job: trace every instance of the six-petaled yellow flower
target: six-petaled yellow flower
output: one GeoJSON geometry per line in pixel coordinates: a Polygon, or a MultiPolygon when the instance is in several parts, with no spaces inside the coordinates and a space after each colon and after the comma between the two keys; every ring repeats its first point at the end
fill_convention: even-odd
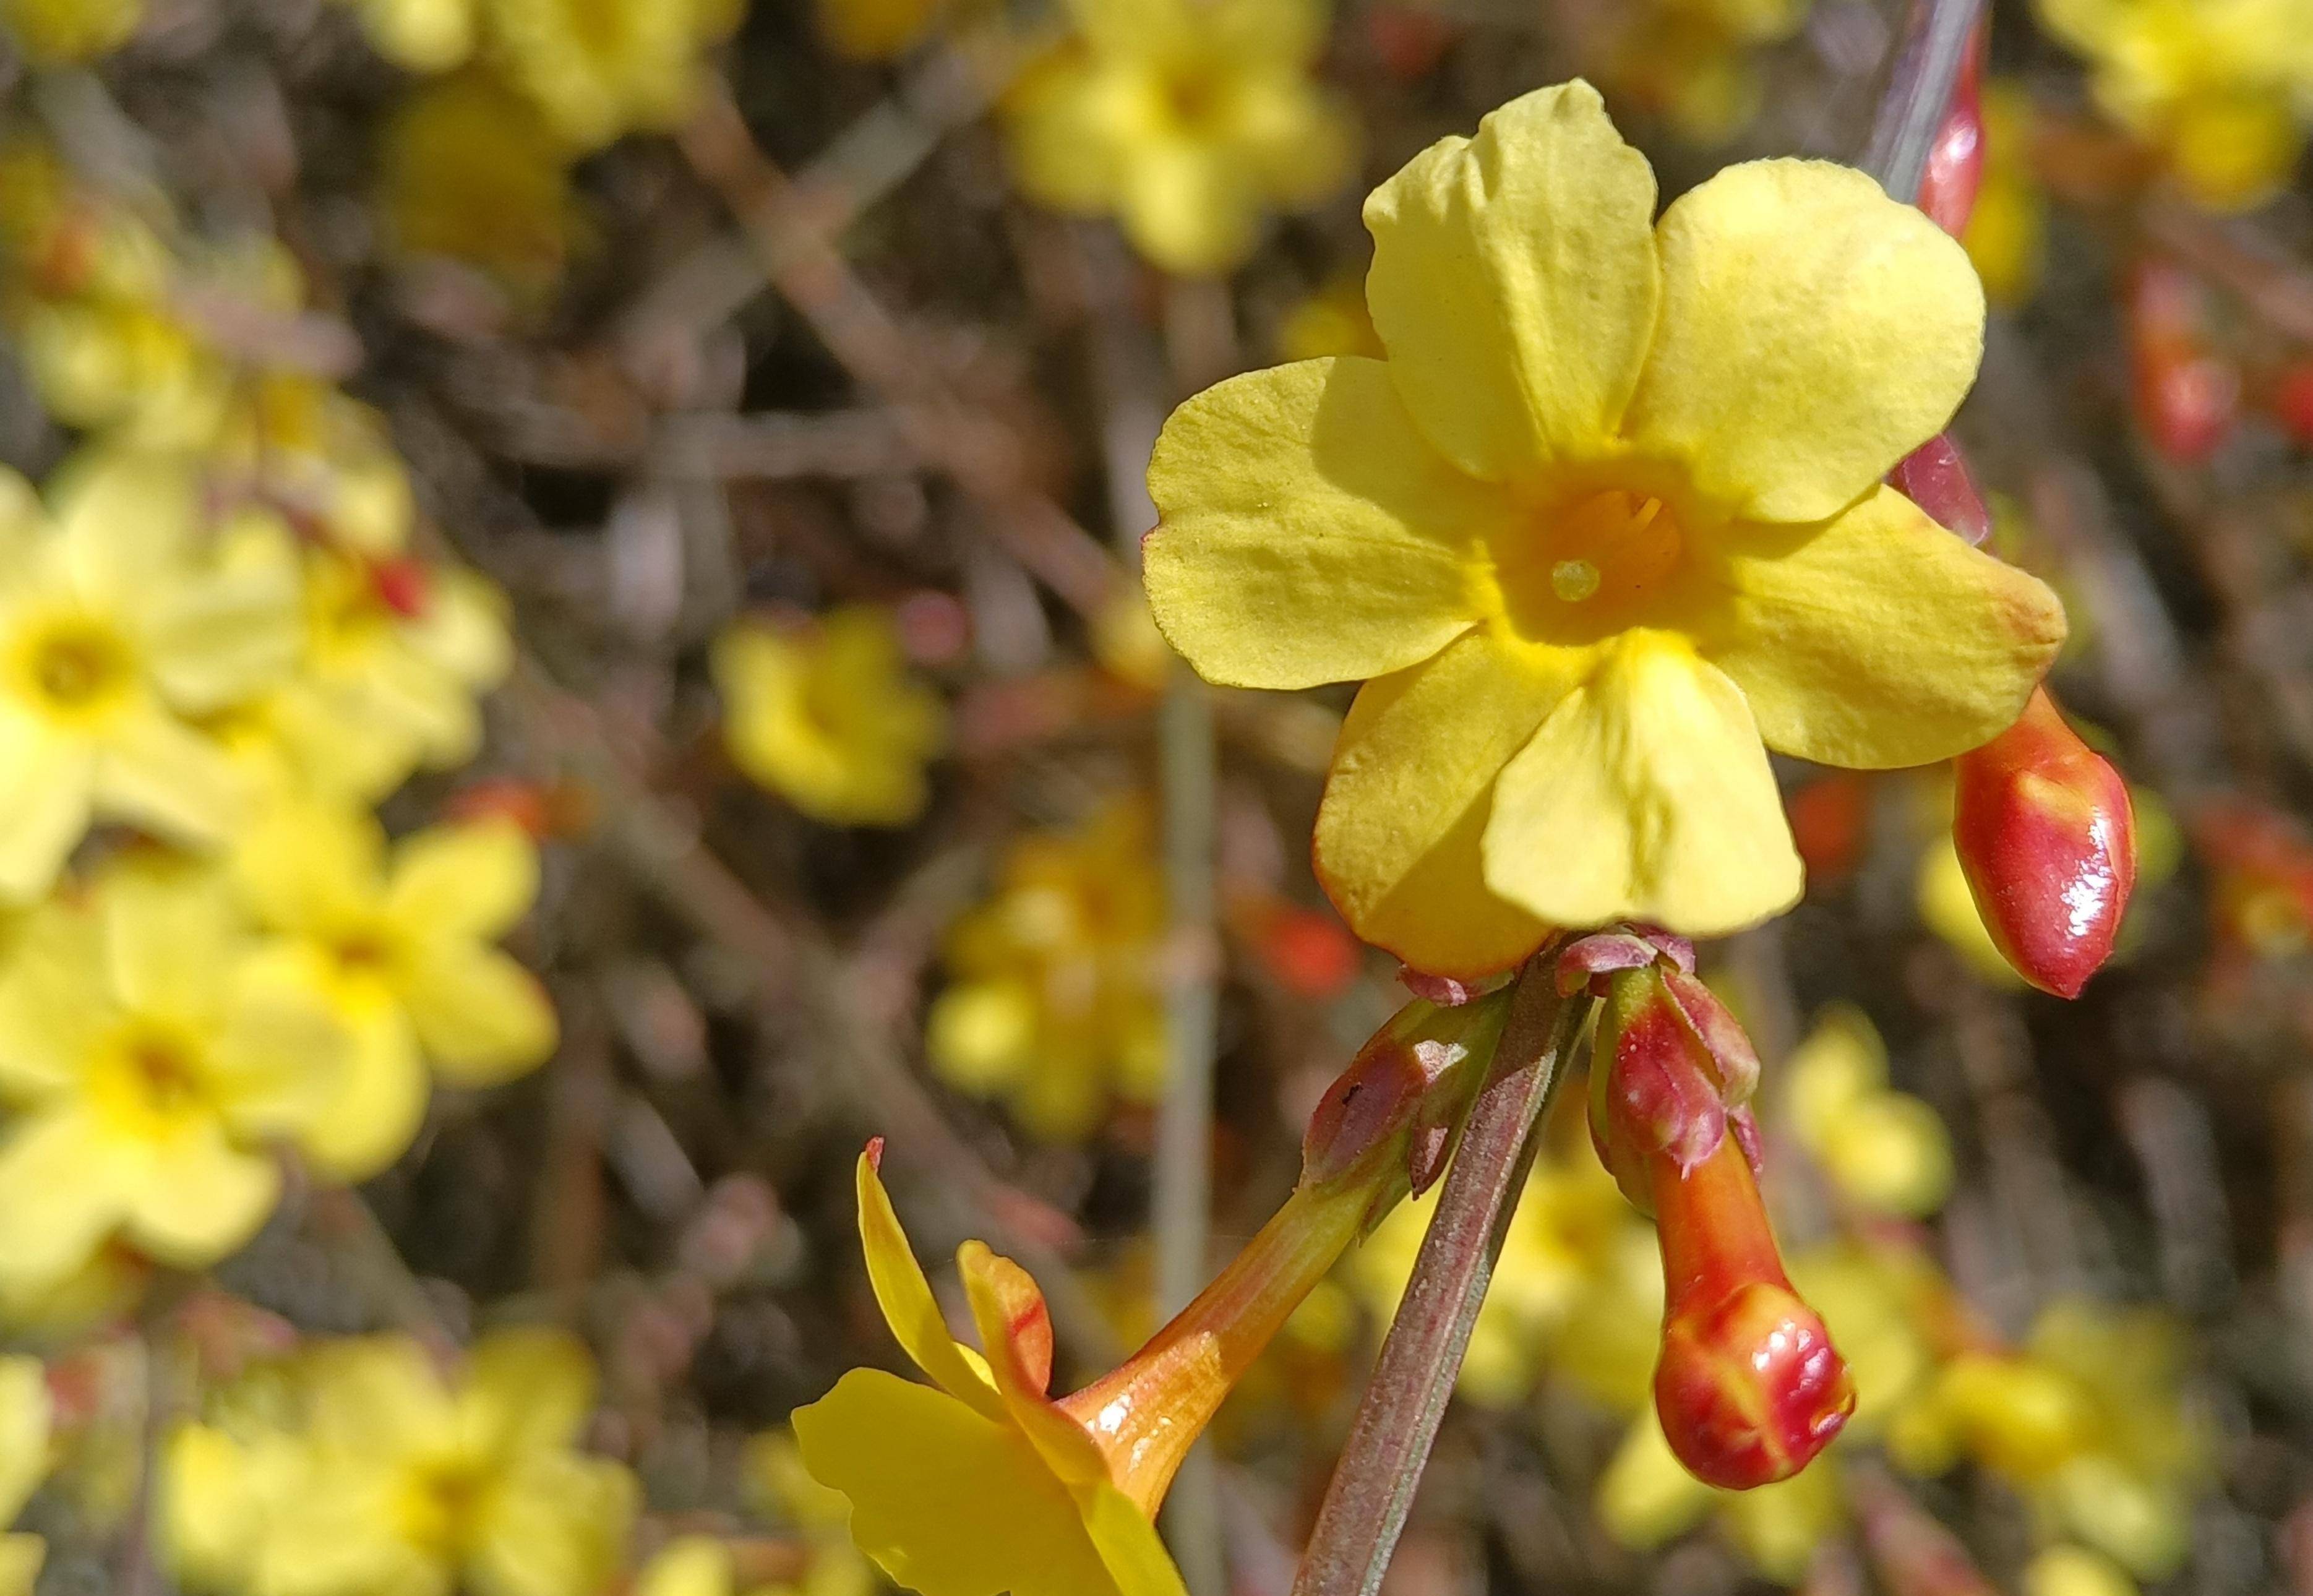
{"type": "Polygon", "coordinates": [[[280,678],[295,660],[299,639],[296,570],[284,530],[271,517],[251,513],[214,531],[204,521],[195,475],[171,460],[110,453],[82,459],[61,470],[50,487],[52,518],[41,518],[19,478],[0,485],[0,897],[21,901],[44,893],[93,818],[129,821],[179,842],[217,845],[241,814],[246,794],[229,759],[193,724],[192,717],[225,709],[280,678]]]}
{"type": "Polygon", "coordinates": [[[558,1035],[555,1013],[535,976],[492,944],[528,912],[537,890],[538,851],[520,828],[506,819],[437,827],[402,838],[389,854],[383,831],[367,813],[330,804],[286,802],[254,826],[234,855],[242,889],[264,934],[260,956],[266,969],[286,987],[311,994],[351,1035],[354,1048],[340,1089],[303,1140],[317,1164],[343,1179],[374,1175],[409,1145],[427,1105],[428,1064],[445,1082],[466,1087],[499,1083],[540,1065],[553,1051],[558,1035]]]}
{"type": "Polygon", "coordinates": [[[946,738],[946,710],[937,696],[909,672],[895,625],[887,611],[857,605],[831,611],[805,627],[784,631],[750,623],[734,627],[717,641],[711,663],[725,703],[725,741],[734,762],[753,780],[784,795],[803,813],[831,825],[904,826],[919,817],[929,798],[926,765],[946,738]]]}
{"type": "Polygon", "coordinates": [[[12,1293],[41,1293],[82,1269],[116,1235],[146,1257],[180,1267],[203,1267],[241,1247],[271,1212],[282,1184],[278,1147],[312,1127],[344,1064],[347,1039],[322,1006],[256,962],[219,872],[174,858],[138,855],[109,868],[83,900],[57,900],[37,910],[0,986],[0,1094],[13,1110],[0,1151],[0,1276],[12,1293]]]}
{"type": "Polygon", "coordinates": [[[1299,208],[1324,199],[1350,175],[1355,130],[1344,109],[1310,79],[1311,64],[1324,42],[1328,8],[1324,0],[1069,0],[1077,38],[1030,74],[1007,103],[1010,145],[1017,181],[1032,197],[1066,211],[1116,216],[1134,246],[1157,266],[1186,275],[1227,272],[1251,252],[1266,210],[1299,208]]]}
{"type": "Polygon", "coordinates": [[[1316,828],[1319,876],[1355,930],[1421,969],[1458,975],[1502,969],[1533,951],[1549,926],[1640,919],[1699,935],[1729,932],[1789,907],[1802,881],[1766,750],[1859,768],[1922,763],[1974,746],[2013,720],[2064,636],[2062,609],[2047,588],[1947,534],[1881,477],[1951,417],[1980,356],[1982,293],[1958,244],[1851,169],[1787,159],[1728,167],[1654,217],[1653,176],[1580,83],[1533,92],[1417,157],[1367,202],[1376,250],[1368,296],[1387,358],[1306,362],[1231,380],[1186,403],[1167,424],[1149,472],[1162,522],[1146,542],[1146,576],[1159,626],[1204,676],[1228,685],[1284,688],[1369,677],[1343,728],[1316,828]]]}

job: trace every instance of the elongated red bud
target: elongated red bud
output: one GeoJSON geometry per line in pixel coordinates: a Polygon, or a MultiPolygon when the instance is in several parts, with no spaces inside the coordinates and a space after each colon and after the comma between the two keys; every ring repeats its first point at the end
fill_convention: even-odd
{"type": "Polygon", "coordinates": [[[2017,724],[1956,761],[1955,845],[1978,911],[2001,956],[2031,985],[2064,997],[2074,997],[2111,953],[2136,877],[2134,820],[2125,784],[2113,766],[2079,739],[2044,688],[2036,691],[2017,724]]]}
{"type": "Polygon", "coordinates": [[[1980,80],[1983,38],[1980,22],[1969,40],[1965,64],[1945,116],[1931,143],[1917,199],[1919,208],[1955,238],[1962,234],[1973,212],[1982,180],[1984,159],[1984,138],[1981,108],[1980,80]]]}
{"type": "Polygon", "coordinates": [[[2129,325],[2133,390],[2140,426],[2157,452],[2180,465],[2200,464],[2213,455],[2229,435],[2238,411],[2242,381],[2237,365],[2212,352],[2203,323],[2203,294],[2197,283],[2180,268],[2162,261],[2147,261],[2133,275],[2129,296],[2129,325]]]}
{"type": "Polygon", "coordinates": [[[1698,1478],[1722,1488],[1745,1489],[1787,1478],[1806,1466],[1837,1435],[1854,1409],[1854,1382],[1820,1317],[1796,1294],[1783,1271],[1748,1161],[1736,1136],[1728,1136],[1704,1162],[1684,1173],[1660,1160],[1654,1166],[1654,1202],[1665,1267],[1667,1304],[1654,1390],[1658,1413],[1675,1456],[1698,1478]]]}

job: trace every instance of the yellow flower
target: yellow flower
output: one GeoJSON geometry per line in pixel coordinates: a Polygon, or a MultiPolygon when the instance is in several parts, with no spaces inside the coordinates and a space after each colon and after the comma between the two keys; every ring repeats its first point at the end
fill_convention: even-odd
{"type": "Polygon", "coordinates": [[[491,943],[527,914],[537,890],[536,847],[518,826],[505,819],[433,828],[403,838],[388,855],[383,831],[366,812],[330,803],[280,803],[252,829],[234,855],[243,895],[266,935],[260,959],[269,975],[326,1007],[354,1039],[341,1086],[301,1139],[318,1166],[348,1181],[375,1174],[409,1144],[427,1101],[427,1064],[451,1084],[473,1088],[505,1082],[544,1062],[557,1044],[556,1013],[535,977],[491,943]]]}
{"type": "Polygon", "coordinates": [[[2030,94],[2019,83],[1995,79],[1983,86],[1981,101],[1984,162],[1976,201],[1961,237],[1992,304],[2012,309],[2027,303],[2037,287],[2045,257],[2045,203],[2031,156],[2035,114],[2030,94]]]}
{"type": "Polygon", "coordinates": [[[0,22],[30,62],[40,66],[88,61],[124,43],[135,31],[144,14],[144,0],[0,0],[0,22]]]}
{"type": "Polygon", "coordinates": [[[2303,145],[2302,108],[2313,92],[2313,55],[2305,45],[2313,33],[2313,9],[2303,0],[2041,0],[2038,13],[2050,31],[2089,59],[2096,100],[2116,122],[2159,148],[2185,192],[2203,205],[2221,209],[2247,208],[2269,199],[2288,180],[2303,145]]]}
{"type": "MultiPolygon", "coordinates": [[[[22,1356],[0,1356],[0,1527],[13,1522],[49,1470],[53,1406],[43,1365],[37,1359],[22,1356]]],[[[46,1551],[43,1540],[36,1534],[17,1531],[0,1533],[0,1596],[30,1596],[46,1551]]]]}
{"type": "Polygon", "coordinates": [[[1781,1105],[1798,1138],[1842,1195],[1867,1211],[1909,1217],[1925,1217],[1941,1206],[1952,1188],[1953,1170],[1948,1134],[1934,1110],[1918,1098],[1888,1088],[1886,1048],[1867,1016],[1850,1005],[1826,1009],[1781,1074],[1781,1105]]]}
{"type": "Polygon", "coordinates": [[[820,35],[836,53],[857,59],[881,60],[897,57],[925,39],[945,10],[948,0],[817,0],[815,16],[820,35]]]}
{"type": "Polygon", "coordinates": [[[368,559],[344,549],[310,547],[303,562],[308,645],[299,669],[274,692],[247,706],[236,731],[275,762],[280,779],[327,794],[365,801],[380,799],[418,768],[452,769],[474,757],[482,732],[476,696],[501,680],[511,665],[512,649],[502,596],[493,585],[469,572],[402,558],[368,559]]]}
{"type": "Polygon", "coordinates": [[[1345,273],[1327,280],[1322,286],[1295,305],[1280,325],[1276,340],[1278,354],[1288,363],[1339,355],[1355,355],[1379,358],[1385,355],[1366,304],[1363,281],[1354,274],[1345,273]]]}
{"type": "Polygon", "coordinates": [[[851,1504],[843,1495],[812,1478],[790,1429],[756,1436],[748,1448],[749,1486],[763,1512],[794,1530],[807,1547],[808,1565],[800,1581],[762,1587],[755,1596],[869,1596],[883,1586],[872,1565],[852,1543],[848,1530],[851,1504]]]}
{"type": "Polygon", "coordinates": [[[1946,1363],[1930,1389],[1896,1417],[1889,1434],[1892,1455],[1914,1473],[1938,1473],[1965,1454],[2001,1477],[2033,1505],[2044,1535],[2081,1540],[2143,1577],[2159,1579],[2174,1570],[2190,1546],[2193,1503],[2208,1478],[2210,1441],[2203,1424],[2181,1390],[2183,1336],[2175,1321],[2156,1310],[2120,1311],[2068,1299],[2045,1310],[2022,1351],[1970,1350],[1946,1363]]]}
{"type": "Polygon", "coordinates": [[[2126,1571],[2107,1557],[2080,1546],[2057,1545],[2039,1553],[2024,1570],[2021,1582],[2023,1596],[2138,1596],[2138,1586],[2126,1571]]]}
{"type": "Polygon", "coordinates": [[[1353,1236],[1376,1194],[1369,1181],[1303,1186],[1200,1299],[1120,1368],[1064,1399],[1049,1397],[1053,1338],[1042,1293],[1023,1269],[971,1241],[956,1258],[982,1352],[954,1342],[868,1156],[858,1163],[859,1222],[871,1285],[893,1336],[935,1385],[923,1387],[877,1369],[851,1370],[823,1399],[796,1411],[791,1420],[810,1473],[851,1500],[851,1536],[893,1581],[928,1596],[1175,1596],[1184,1589],[1151,1522],[1178,1466],[1235,1381],[1353,1236]]]}
{"type": "Polygon", "coordinates": [[[281,1184],[274,1143],[303,1133],[335,1086],[347,1040],[323,1009],[257,963],[218,873],[175,859],[138,855],[113,865],[81,901],[57,901],[41,908],[0,986],[0,1091],[14,1112],[0,1153],[0,1276],[12,1292],[38,1292],[64,1283],[116,1234],[154,1260],[189,1269],[211,1264],[242,1245],[273,1209],[281,1184]]]}
{"type": "MultiPolygon", "coordinates": [[[[1512,1215],[1457,1381],[1458,1394],[1484,1407],[1510,1407],[1526,1399],[1546,1370],[1571,1373],[1602,1400],[1642,1399],[1656,1351],[1650,1337],[1631,1335],[1631,1327],[1658,1320],[1661,1311],[1661,1277],[1653,1231],[1622,1196],[1614,1180],[1586,1148],[1538,1162],[1512,1215]],[[1632,1355],[1601,1359],[1602,1345],[1567,1347],[1561,1332],[1602,1306],[1602,1299],[1613,1307],[1592,1319],[1610,1344],[1632,1355]],[[1607,1368],[1616,1372],[1604,1381],[1593,1378],[1607,1368]]],[[[1377,1317],[1386,1320],[1396,1309],[1435,1207],[1436,1189],[1394,1210],[1361,1245],[1351,1262],[1352,1278],[1377,1317]]]]}
{"type": "Polygon", "coordinates": [[[486,1337],[469,1355],[462,1378],[446,1386],[418,1344],[402,1337],[360,1338],[322,1345],[300,1359],[286,1399],[263,1410],[180,1427],[168,1444],[163,1488],[166,1548],[181,1577],[199,1584],[281,1596],[596,1596],[617,1568],[635,1507],[636,1484],[622,1467],[574,1450],[594,1404],[594,1371],[583,1347],[560,1332],[513,1329],[486,1337]]]}
{"type": "Polygon", "coordinates": [[[239,817],[244,795],[229,759],[189,718],[227,708],[282,675],[297,649],[295,567],[281,527],[266,516],[242,516],[205,547],[197,482],[187,469],[161,460],[110,454],[84,457],[58,472],[49,493],[54,519],[43,522],[19,479],[0,482],[0,898],[22,901],[44,893],[93,817],[129,821],[180,842],[213,846],[239,817]]]}
{"type": "Polygon", "coordinates": [[[1388,359],[1306,362],[1230,380],[1182,406],[1159,440],[1148,481],[1164,520],[1146,542],[1146,578],[1159,627],[1204,676],[1227,685],[1283,688],[1372,676],[1345,722],[1315,833],[1317,872],[1352,928],[1422,969],[1466,976],[1508,968],[1538,946],[1546,927],[1642,919],[1697,935],[1727,932],[1788,908],[1802,881],[1765,750],[1857,768],[1916,764],[1971,748],[2013,720],[2063,636],[2062,608],[2045,587],[1948,535],[1880,478],[1950,417],[1975,373],[1982,294],[1957,243],[1855,171],[1785,159],[1729,167],[1653,218],[1653,177],[1580,83],[1532,92],[1415,159],[1367,202],[1376,249],[1368,296],[1388,359]]]}
{"type": "Polygon", "coordinates": [[[890,614],[864,605],[828,612],[805,630],[788,633],[750,623],[734,627],[717,641],[711,665],[725,704],[726,741],[734,761],[751,778],[786,797],[804,814],[832,825],[904,826],[920,815],[929,797],[925,766],[946,738],[946,711],[936,694],[910,675],[890,614]]]}
{"type": "Polygon", "coordinates": [[[946,964],[951,981],[928,1015],[926,1049],[932,1066],[951,1085],[975,1095],[1002,1098],[1032,1134],[1051,1140],[1079,1140],[1097,1127],[1113,1095],[1136,1103],[1152,1103],[1162,1091],[1165,1054],[1159,957],[1165,925],[1162,881],[1155,869],[1152,826],[1145,805],[1130,800],[1112,802],[1074,832],[1033,835],[1013,844],[996,896],[961,919],[947,936],[946,964]]]}
{"type": "Polygon", "coordinates": [[[467,74],[418,88],[400,105],[384,130],[381,153],[380,207],[394,246],[406,254],[433,254],[463,261],[489,271],[515,294],[534,297],[550,288],[564,268],[578,219],[562,150],[532,105],[486,75],[467,74]]]}
{"type": "Polygon", "coordinates": [[[415,73],[430,74],[449,71],[465,63],[474,52],[479,25],[478,0],[342,0],[356,9],[364,31],[379,55],[415,73]]]}
{"type": "Polygon", "coordinates": [[[1012,164],[1023,189],[1042,204],[1085,215],[1114,214],[1136,249],[1166,271],[1218,274],[1237,266],[1253,249],[1265,209],[1315,205],[1337,189],[1351,170],[1356,132],[1344,104],[1314,84],[1309,66],[1324,45],[1329,6],[1316,0],[1069,0],[1077,37],[1031,74],[1007,106],[1012,164]]]}
{"type": "Polygon", "coordinates": [[[1698,143],[1715,144],[1731,137],[1755,116],[1763,95],[1763,76],[1754,57],[1759,48],[1798,31],[1807,14],[1811,0],[1653,0],[1614,13],[1617,28],[1604,57],[1609,88],[1666,117],[1683,136],[1698,143]]]}
{"type": "Polygon", "coordinates": [[[599,147],[631,130],[670,130],[686,117],[695,97],[700,47],[736,21],[743,8],[717,0],[483,0],[511,81],[532,99],[558,134],[578,151],[599,147]]]}

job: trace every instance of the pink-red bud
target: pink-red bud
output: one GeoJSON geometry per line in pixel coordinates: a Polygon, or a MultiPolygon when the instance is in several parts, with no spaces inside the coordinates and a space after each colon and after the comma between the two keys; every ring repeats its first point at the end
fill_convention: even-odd
{"type": "Polygon", "coordinates": [[[2194,465],[2208,460],[2229,437],[2238,413],[2242,381],[2236,364],[2211,352],[2203,325],[2202,289],[2194,278],[2174,265],[2148,260],[2136,270],[2130,285],[2129,324],[2133,387],[2140,425],[2156,450],[2177,464],[2194,465]]]}
{"type": "Polygon", "coordinates": [[[1984,138],[1979,85],[1983,39],[1981,22],[1969,40],[1967,56],[1947,112],[1931,143],[1917,199],[1919,208],[1955,238],[1963,232],[1973,212],[1982,180],[1984,159],[1984,138]]]}
{"type": "Polygon", "coordinates": [[[1974,546],[1982,546],[1992,530],[1992,518],[1957,445],[1948,434],[1939,433],[1905,457],[1888,476],[1887,481],[1934,520],[1974,546]]]}
{"type": "Polygon", "coordinates": [[[1855,1405],[1853,1381],[1820,1317],[1796,1294],[1783,1272],[1747,1156],[1731,1136],[1702,1164],[1683,1172],[1660,1161],[1654,1165],[1654,1196],[1668,1301],[1653,1390],[1658,1416],[1675,1456],[1698,1478],[1722,1488],[1744,1489],[1788,1478],[1811,1461],[1844,1425],[1855,1405]]]}
{"type": "Polygon", "coordinates": [[[1453,1124],[1488,1067],[1508,1010],[1508,990],[1449,1009],[1416,998],[1370,1039],[1319,1101],[1307,1123],[1303,1144],[1303,1180],[1320,1187],[1351,1179],[1378,1179],[1376,1211],[1384,1211],[1407,1190],[1423,1191],[1442,1171],[1453,1124]]]}
{"type": "Polygon", "coordinates": [[[2112,951],[2136,877],[2134,819],[2125,784],[2113,766],[2080,740],[2044,689],[2038,689],[2014,727],[1956,760],[1955,845],[1978,911],[2001,955],[2032,985],[2066,998],[2075,996],[2112,951]]]}

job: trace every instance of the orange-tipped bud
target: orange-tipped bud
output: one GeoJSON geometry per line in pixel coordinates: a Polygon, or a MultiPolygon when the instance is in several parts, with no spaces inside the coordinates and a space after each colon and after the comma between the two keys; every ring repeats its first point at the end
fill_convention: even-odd
{"type": "Polygon", "coordinates": [[[1982,180],[1984,160],[1984,137],[1979,82],[1984,35],[1980,22],[1970,39],[1966,58],[1948,107],[1931,144],[1917,198],[1918,207],[1955,238],[1962,234],[1973,212],[1982,180]]]}
{"type": "Polygon", "coordinates": [[[2177,267],[2156,261],[2139,267],[2130,286],[2129,327],[2133,392],[2140,425],[2156,450],[2177,464],[2194,465],[2208,460],[2229,437],[2238,413],[2242,381],[2237,365],[2211,351],[2203,323],[2203,294],[2197,283],[2177,267]]]}
{"type": "Polygon", "coordinates": [[[2039,689],[2015,726],[1956,761],[1955,845],[1977,908],[1995,945],[2011,966],[2033,986],[2064,997],[2074,997],[2111,953],[2136,876],[2134,819],[2126,786],[2116,770],[2074,733],[2045,689],[2039,689]]]}
{"type": "Polygon", "coordinates": [[[1840,1432],[1855,1407],[1854,1382],[1819,1316],[1796,1294],[1783,1272],[1747,1156],[1731,1136],[1701,1165],[1682,1173],[1664,1159],[1653,1162],[1654,1199],[1666,1274],[1667,1304],[1654,1390],[1658,1416],[1674,1454],[1698,1478],[1722,1488],[1745,1489],[1788,1478],[1809,1463],[1840,1432]]]}

